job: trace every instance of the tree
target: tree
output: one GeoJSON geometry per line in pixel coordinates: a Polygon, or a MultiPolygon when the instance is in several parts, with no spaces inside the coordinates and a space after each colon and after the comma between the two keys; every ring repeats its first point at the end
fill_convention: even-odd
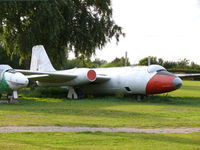
{"type": "Polygon", "coordinates": [[[195,62],[191,62],[190,67],[191,65],[191,69],[198,70],[200,71],[200,65],[196,64],[195,62]]]}
{"type": "Polygon", "coordinates": [[[118,26],[113,20],[112,15],[111,0],[52,0],[30,1],[22,1],[15,0],[11,1],[6,1],[0,2],[0,39],[3,43],[3,47],[9,55],[15,55],[20,56],[21,61],[30,59],[31,50],[32,46],[40,44],[44,45],[54,62],[61,64],[63,59],[68,51],[72,50],[78,58],[78,56],[90,57],[95,52],[96,48],[101,48],[114,37],[119,41],[119,37],[124,34],[120,26],[118,26]]]}
{"type": "Polygon", "coordinates": [[[92,67],[94,68],[101,67],[103,65],[107,63],[107,61],[106,60],[102,60],[98,58],[96,58],[92,63],[92,67]]]}
{"type": "Polygon", "coordinates": [[[185,58],[186,59],[180,60],[177,62],[177,66],[180,68],[184,68],[185,69],[189,67],[189,60],[185,58]]]}
{"type": "Polygon", "coordinates": [[[163,63],[163,67],[165,67],[167,69],[177,68],[177,62],[171,61],[166,61],[163,63]]]}
{"type": "MultiPolygon", "coordinates": [[[[163,64],[163,60],[161,58],[157,59],[157,57],[151,56],[150,57],[150,64],[158,64],[162,65],[163,64]]],[[[148,65],[148,61],[149,57],[146,57],[140,60],[138,65],[145,65],[143,66],[148,65]]]]}
{"type": "Polygon", "coordinates": [[[97,58],[93,61],[92,61],[89,59],[84,59],[80,57],[72,59],[67,59],[65,60],[63,66],[62,66],[63,68],[61,69],[70,69],[78,67],[78,68],[83,67],[91,68],[95,68],[102,67],[100,66],[107,63],[107,61],[99,59],[100,58],[97,58]]]}
{"type": "Polygon", "coordinates": [[[7,64],[11,66],[11,67],[15,69],[18,68],[19,69],[20,68],[24,68],[25,66],[26,65],[21,65],[20,67],[19,63],[18,59],[19,61],[19,57],[14,56],[10,56],[10,57],[7,55],[5,51],[1,45],[0,43],[0,64],[7,64]]]}
{"type": "MultiPolygon", "coordinates": [[[[123,57],[119,58],[116,58],[112,61],[108,63],[106,63],[100,66],[103,67],[118,67],[125,66],[125,58],[123,57]]],[[[127,61],[127,65],[130,66],[130,63],[128,59],[127,61]]]]}

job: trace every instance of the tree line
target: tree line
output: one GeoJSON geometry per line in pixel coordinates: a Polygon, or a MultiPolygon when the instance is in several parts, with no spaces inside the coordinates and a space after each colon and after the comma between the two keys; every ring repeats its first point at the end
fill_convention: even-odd
{"type": "MultiPolygon", "coordinates": [[[[63,61],[62,65],[58,66],[58,65],[54,67],[57,69],[69,69],[77,67],[79,68],[82,67],[94,68],[103,67],[120,67],[125,66],[126,63],[128,65],[126,66],[136,65],[143,66],[147,66],[148,64],[148,57],[143,58],[140,60],[139,60],[138,64],[131,64],[129,60],[130,59],[125,60],[125,57],[117,58],[114,59],[110,62],[107,61],[102,59],[97,58],[94,60],[93,61],[89,58],[82,57],[78,57],[73,59],[68,59],[66,56],[63,60],[63,61]]],[[[200,72],[200,65],[192,61],[191,63],[187,58],[177,61],[166,61],[161,58],[158,58],[154,56],[151,56],[150,59],[151,64],[156,64],[160,65],[164,67],[168,70],[174,72],[172,71],[187,72],[200,72]]],[[[7,64],[14,68],[22,68],[22,69],[26,68],[26,65],[24,64],[19,65],[19,63],[18,63],[20,58],[17,56],[13,55],[10,57],[0,45],[0,63],[3,64],[7,64]]],[[[30,66],[30,62],[29,61],[28,67],[30,66]]]]}
{"type": "MultiPolygon", "coordinates": [[[[158,64],[164,67],[168,70],[172,71],[187,72],[200,72],[200,65],[192,61],[193,62],[189,62],[191,61],[189,60],[185,58],[186,59],[181,59],[177,61],[166,61],[161,58],[158,58],[154,56],[151,56],[150,59],[151,64],[158,64]]],[[[148,57],[144,57],[146,58],[141,59],[138,64],[139,65],[148,65],[148,57]]]]}
{"type": "MultiPolygon", "coordinates": [[[[168,70],[174,72],[200,72],[200,65],[194,62],[191,62],[187,59],[186,58],[181,60],[175,61],[166,61],[161,58],[156,58],[158,57],[151,56],[150,59],[151,64],[156,64],[160,65],[164,67],[168,70]]],[[[116,58],[110,62],[108,62],[104,60],[98,59],[98,58],[93,61],[92,61],[89,59],[86,60],[78,58],[77,60],[77,58],[70,60],[66,60],[65,63],[65,69],[68,69],[76,67],[88,67],[92,68],[105,67],[120,67],[125,66],[125,57],[120,57],[122,58],[116,58]]],[[[134,64],[134,65],[130,63],[129,58],[127,61],[127,66],[133,66],[137,65],[142,66],[147,66],[148,64],[148,57],[146,57],[139,60],[138,64],[134,64]]]]}

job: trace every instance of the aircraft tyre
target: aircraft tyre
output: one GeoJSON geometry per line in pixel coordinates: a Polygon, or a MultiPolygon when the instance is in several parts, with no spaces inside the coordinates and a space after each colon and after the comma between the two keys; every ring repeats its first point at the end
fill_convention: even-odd
{"type": "Polygon", "coordinates": [[[141,101],[145,99],[147,97],[144,95],[136,95],[136,99],[137,101],[141,101]]]}
{"type": "Polygon", "coordinates": [[[72,99],[78,99],[78,95],[74,88],[72,87],[71,89],[70,87],[68,93],[67,98],[72,99]]]}

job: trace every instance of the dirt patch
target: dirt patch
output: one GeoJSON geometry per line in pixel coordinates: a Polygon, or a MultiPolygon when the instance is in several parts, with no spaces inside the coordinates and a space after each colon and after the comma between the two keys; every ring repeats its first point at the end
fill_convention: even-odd
{"type": "Polygon", "coordinates": [[[10,127],[0,127],[0,132],[3,133],[8,132],[6,133],[15,132],[118,132],[137,133],[187,133],[200,132],[200,128],[173,128],[175,129],[165,128],[148,129],[130,128],[113,128],[95,127],[67,127],[49,126],[32,126],[24,127],[22,126],[18,127],[14,127],[8,126],[10,127]]]}

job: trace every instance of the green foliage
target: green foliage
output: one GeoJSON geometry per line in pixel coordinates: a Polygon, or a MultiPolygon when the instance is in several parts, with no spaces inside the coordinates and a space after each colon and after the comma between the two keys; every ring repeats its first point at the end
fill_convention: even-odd
{"type": "MultiPolygon", "coordinates": [[[[157,59],[157,57],[151,56],[150,57],[150,63],[153,64],[160,64],[160,66],[163,62],[163,60],[161,59],[157,59]]],[[[140,60],[138,65],[147,66],[148,65],[148,61],[149,57],[146,57],[140,60]]]]}
{"type": "MultiPolygon", "coordinates": [[[[123,57],[119,58],[116,58],[112,61],[109,63],[107,63],[100,66],[102,67],[118,67],[125,66],[125,58],[123,57]]],[[[127,60],[127,64],[129,67],[130,63],[129,60],[127,60]]]]}
{"type": "Polygon", "coordinates": [[[98,59],[96,59],[92,62],[93,68],[101,67],[103,65],[107,63],[107,61],[103,60],[101,60],[97,58],[98,59]]]}
{"type": "Polygon", "coordinates": [[[23,89],[22,88],[21,93],[23,93],[27,96],[31,97],[46,98],[66,98],[67,96],[67,94],[68,90],[63,88],[57,87],[48,87],[44,88],[42,87],[38,87],[34,89],[23,89]]]}
{"type": "Polygon", "coordinates": [[[64,61],[64,65],[63,69],[68,69],[77,68],[75,67],[80,68],[82,67],[80,59],[76,59],[78,58],[70,60],[69,59],[64,61]]]}
{"type": "Polygon", "coordinates": [[[19,61],[19,57],[15,56],[11,55],[13,56],[8,56],[6,53],[6,52],[0,44],[0,64],[8,64],[9,65],[13,68],[19,68],[17,69],[21,68],[25,68],[26,66],[26,64],[21,64],[20,66],[19,61]]]}
{"type": "Polygon", "coordinates": [[[9,55],[16,55],[21,57],[21,61],[30,59],[31,49],[33,45],[43,44],[52,58],[54,63],[61,64],[66,53],[70,50],[74,52],[76,56],[85,56],[89,57],[95,52],[96,48],[102,48],[114,36],[118,42],[120,36],[123,35],[121,27],[116,24],[113,20],[112,15],[111,0],[95,0],[91,1],[85,0],[52,0],[30,1],[22,1],[15,0],[11,1],[0,1],[0,39],[6,51],[9,55]]]}
{"type": "Polygon", "coordinates": [[[92,62],[89,58],[85,59],[80,57],[78,58],[77,58],[70,60],[69,59],[64,61],[64,65],[63,69],[66,69],[77,68],[75,67],[79,68],[84,67],[91,68],[95,68],[99,67],[107,62],[104,60],[96,59],[93,61],[92,62]]]}
{"type": "MultiPolygon", "coordinates": [[[[185,58],[185,59],[177,61],[178,62],[172,61],[165,61],[161,58],[156,58],[158,57],[151,56],[150,59],[151,64],[158,64],[166,68],[166,69],[173,70],[182,70],[187,72],[191,72],[195,71],[195,70],[199,72],[200,70],[200,65],[197,64],[193,62],[189,63],[191,62],[189,60],[185,58]]],[[[146,57],[140,60],[138,65],[148,65],[148,57],[146,57]]]]}

